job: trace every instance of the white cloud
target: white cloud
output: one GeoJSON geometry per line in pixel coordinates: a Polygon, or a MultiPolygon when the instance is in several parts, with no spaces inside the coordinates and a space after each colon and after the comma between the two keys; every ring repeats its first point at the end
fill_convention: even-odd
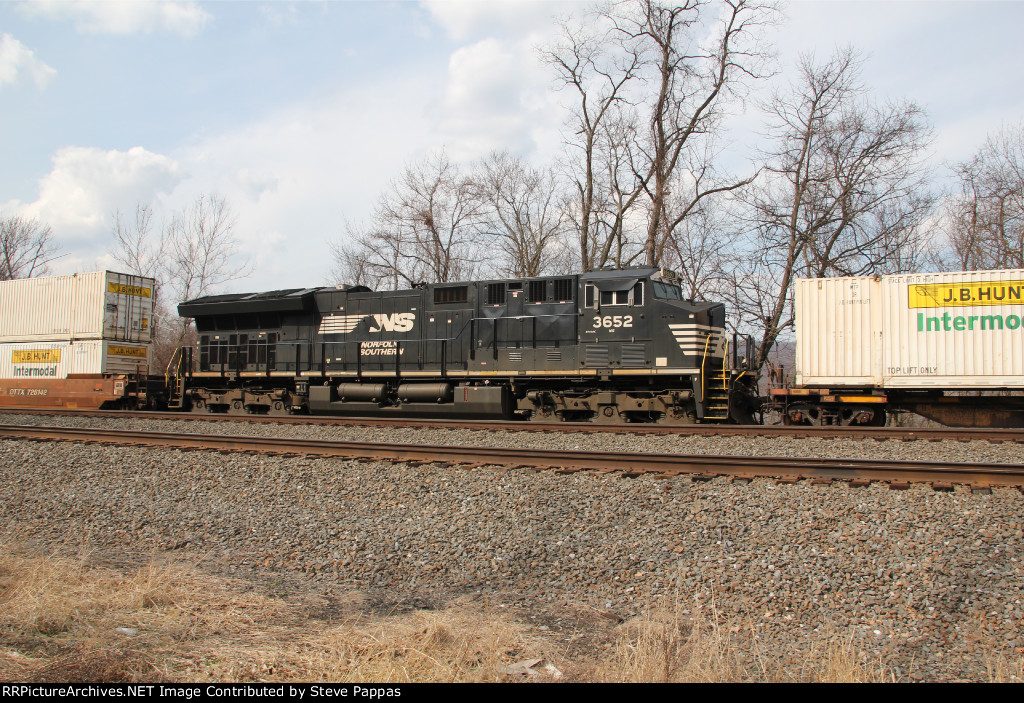
{"type": "Polygon", "coordinates": [[[6,84],[15,84],[19,79],[19,74],[28,73],[32,78],[38,88],[43,89],[56,74],[56,70],[35,57],[34,52],[10,35],[5,33],[0,38],[0,88],[6,84]]]}
{"type": "Polygon", "coordinates": [[[298,7],[293,3],[289,3],[283,6],[280,2],[273,4],[263,4],[260,8],[260,13],[267,23],[274,27],[297,26],[300,21],[300,13],[298,7]]]}
{"type": "Polygon", "coordinates": [[[138,202],[150,202],[157,194],[171,192],[182,177],[181,168],[173,159],[136,147],[124,151],[79,147],[65,147],[55,153],[52,170],[40,180],[39,196],[36,201],[16,208],[24,215],[41,219],[52,226],[61,243],[93,239],[105,233],[112,212],[117,209],[132,210],[138,202]]]}
{"type": "Polygon", "coordinates": [[[422,106],[430,99],[432,81],[419,74],[391,84],[385,90],[375,84],[349,90],[322,102],[283,108],[259,120],[208,137],[172,155],[189,173],[161,203],[165,210],[174,211],[204,192],[216,192],[226,197],[237,217],[235,232],[242,249],[252,257],[256,272],[250,279],[232,284],[232,290],[253,290],[326,284],[331,263],[328,242],[342,237],[347,222],[368,221],[379,194],[406,163],[437,143],[424,112],[409,106],[422,106]]]}
{"type": "Polygon", "coordinates": [[[553,16],[581,7],[579,2],[553,2],[549,0],[506,0],[499,2],[487,2],[480,0],[423,0],[422,4],[437,23],[441,25],[449,36],[456,40],[465,40],[482,35],[521,34],[531,33],[540,25],[548,24],[553,16]]]}
{"type": "Polygon", "coordinates": [[[451,55],[442,99],[435,108],[439,129],[449,146],[449,152],[456,160],[475,158],[495,149],[525,154],[535,151],[538,144],[548,142],[551,132],[557,132],[562,117],[552,106],[556,98],[551,89],[551,79],[528,41],[512,42],[491,37],[459,49],[451,55]]]}
{"type": "Polygon", "coordinates": [[[89,34],[111,34],[116,35],[149,34],[159,30],[193,37],[213,17],[193,0],[109,0],[101,2],[94,0],[33,0],[21,4],[20,9],[23,15],[54,20],[73,20],[77,32],[89,34]]]}

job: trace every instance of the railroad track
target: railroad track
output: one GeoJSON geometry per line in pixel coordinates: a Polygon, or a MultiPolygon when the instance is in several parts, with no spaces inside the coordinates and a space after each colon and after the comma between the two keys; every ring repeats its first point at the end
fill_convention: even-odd
{"type": "Polygon", "coordinates": [[[547,423],[520,421],[492,421],[312,416],[275,416],[139,411],[104,411],[68,409],[2,408],[0,417],[6,414],[148,419],[155,420],[189,420],[203,422],[240,422],[382,427],[413,427],[509,431],[558,432],[715,436],[817,437],[884,440],[889,439],[938,441],[943,440],[967,441],[1014,442],[1024,443],[1024,429],[978,428],[931,428],[753,425],[677,425],[574,423],[564,422],[547,423]]]}
{"type": "Polygon", "coordinates": [[[977,463],[938,463],[934,462],[684,455],[651,453],[631,453],[420,445],[220,435],[112,430],[96,428],[65,428],[11,425],[0,425],[0,439],[99,443],[113,445],[166,447],[179,449],[345,458],[366,461],[386,461],[416,464],[439,464],[469,468],[492,466],[516,469],[550,470],[557,473],[594,472],[614,472],[624,476],[653,475],[657,477],[688,475],[699,480],[726,476],[741,480],[767,477],[786,482],[805,480],[820,483],[845,481],[857,486],[884,481],[893,489],[907,488],[912,483],[927,483],[937,490],[951,490],[958,484],[974,488],[1013,487],[1024,490],[1024,465],[977,463]]]}

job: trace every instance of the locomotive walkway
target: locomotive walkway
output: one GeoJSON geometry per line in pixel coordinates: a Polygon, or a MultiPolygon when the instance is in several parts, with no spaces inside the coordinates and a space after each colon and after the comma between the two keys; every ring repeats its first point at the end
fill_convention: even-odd
{"type": "Polygon", "coordinates": [[[911,483],[927,483],[937,490],[951,490],[958,484],[974,488],[1015,487],[1024,490],[1024,465],[835,459],[680,455],[676,454],[636,453],[421,445],[282,438],[116,430],[97,428],[66,428],[12,425],[0,425],[0,438],[45,441],[66,441],[134,446],[152,446],[197,450],[345,458],[360,461],[385,461],[415,464],[437,464],[472,469],[486,467],[553,471],[560,474],[585,471],[614,472],[627,477],[649,474],[658,477],[688,475],[697,481],[726,476],[739,480],[767,477],[788,483],[807,479],[815,483],[848,482],[855,487],[883,481],[894,489],[908,488],[911,483]]]}

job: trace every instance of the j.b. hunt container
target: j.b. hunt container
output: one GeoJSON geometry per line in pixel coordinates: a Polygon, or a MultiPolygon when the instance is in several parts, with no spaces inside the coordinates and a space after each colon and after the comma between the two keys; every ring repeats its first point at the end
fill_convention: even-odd
{"type": "Polygon", "coordinates": [[[106,340],[81,340],[73,342],[0,343],[0,379],[60,379],[75,375],[94,374],[132,374],[146,371],[148,364],[148,346],[106,340]]]}
{"type": "Polygon", "coordinates": [[[0,406],[28,406],[77,408],[132,407],[145,399],[145,390],[139,386],[147,375],[153,305],[154,279],[106,271],[45,278],[23,279],[0,283],[0,406]]]}
{"type": "Polygon", "coordinates": [[[132,407],[142,398],[138,382],[147,372],[149,346],[110,340],[79,340],[74,342],[0,343],[0,407],[21,407],[26,406],[79,408],[132,407]]]}
{"type": "Polygon", "coordinates": [[[797,280],[795,298],[796,326],[796,382],[798,386],[856,386],[888,389],[941,388],[950,390],[1024,388],[1024,270],[962,272],[797,280]]]}
{"type": "Polygon", "coordinates": [[[0,282],[0,342],[98,340],[102,339],[145,344],[151,341],[154,280],[150,278],[105,271],[51,277],[23,279],[0,282]]]}

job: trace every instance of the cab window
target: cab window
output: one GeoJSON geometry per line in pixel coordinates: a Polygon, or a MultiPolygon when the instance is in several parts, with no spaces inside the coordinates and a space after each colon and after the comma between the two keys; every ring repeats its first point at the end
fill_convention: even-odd
{"type": "Polygon", "coordinates": [[[639,281],[630,290],[600,291],[600,302],[601,306],[638,306],[643,305],[643,282],[639,281]]]}
{"type": "Polygon", "coordinates": [[[654,296],[659,299],[682,300],[682,294],[680,285],[666,283],[661,281],[652,281],[652,291],[654,296]]]}

